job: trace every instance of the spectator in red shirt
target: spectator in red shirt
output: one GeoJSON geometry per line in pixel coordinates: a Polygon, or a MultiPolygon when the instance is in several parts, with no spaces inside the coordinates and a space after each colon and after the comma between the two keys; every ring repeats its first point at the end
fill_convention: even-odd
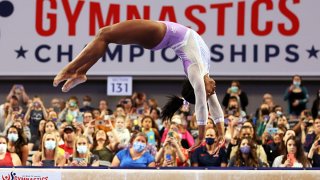
{"type": "Polygon", "coordinates": [[[59,147],[65,150],[66,158],[70,158],[68,156],[72,155],[73,154],[73,150],[75,135],[75,129],[72,125],[68,125],[64,128],[63,133],[64,144],[60,145],[59,147]]]}

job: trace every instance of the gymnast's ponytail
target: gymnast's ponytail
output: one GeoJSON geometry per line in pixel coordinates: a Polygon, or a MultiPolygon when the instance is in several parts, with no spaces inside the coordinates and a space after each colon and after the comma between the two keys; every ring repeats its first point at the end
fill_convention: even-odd
{"type": "Polygon", "coordinates": [[[179,110],[184,103],[188,103],[195,104],[195,97],[194,90],[190,82],[187,79],[183,85],[183,90],[182,88],[181,94],[183,98],[181,98],[177,96],[173,96],[169,97],[169,101],[166,104],[162,109],[161,117],[164,121],[166,119],[171,120],[172,116],[176,113],[175,112],[179,110]]]}
{"type": "Polygon", "coordinates": [[[183,99],[177,96],[172,96],[168,98],[170,99],[169,100],[166,104],[162,109],[161,115],[161,119],[166,120],[171,120],[172,117],[176,111],[180,109],[180,108],[183,104],[183,99]]]}

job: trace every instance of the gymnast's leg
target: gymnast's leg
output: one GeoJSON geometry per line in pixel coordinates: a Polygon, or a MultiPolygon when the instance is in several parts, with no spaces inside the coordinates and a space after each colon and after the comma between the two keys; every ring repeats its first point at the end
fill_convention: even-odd
{"type": "Polygon", "coordinates": [[[213,118],[215,124],[216,124],[219,134],[220,137],[224,137],[224,116],[223,111],[221,107],[216,94],[212,94],[208,99],[209,111],[211,115],[213,118]]]}
{"type": "Polygon", "coordinates": [[[128,21],[120,22],[120,23],[105,27],[100,29],[96,36],[80,53],[77,57],[58,73],[54,80],[53,85],[56,86],[61,82],[67,80],[63,86],[62,91],[66,92],[77,85],[86,81],[86,74],[89,69],[104,55],[109,43],[124,44],[138,44],[145,48],[150,49],[154,47],[160,43],[165,34],[166,30],[165,24],[159,22],[147,20],[132,20],[128,21]]]}

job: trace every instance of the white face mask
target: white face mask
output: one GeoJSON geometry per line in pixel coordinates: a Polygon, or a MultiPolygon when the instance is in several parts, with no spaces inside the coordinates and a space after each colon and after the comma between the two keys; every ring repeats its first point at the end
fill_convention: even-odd
{"type": "Polygon", "coordinates": [[[9,133],[7,136],[8,140],[12,142],[16,142],[17,141],[19,137],[18,138],[18,134],[13,133],[9,133]]]}
{"type": "Polygon", "coordinates": [[[87,146],[85,145],[80,145],[76,147],[78,148],[77,149],[78,153],[83,154],[87,152],[87,146]]]}
{"type": "Polygon", "coordinates": [[[54,150],[56,146],[56,142],[51,140],[47,140],[49,141],[45,141],[45,148],[49,150],[54,150]]]}
{"type": "Polygon", "coordinates": [[[0,144],[0,153],[5,153],[7,150],[7,144],[0,144]]]}

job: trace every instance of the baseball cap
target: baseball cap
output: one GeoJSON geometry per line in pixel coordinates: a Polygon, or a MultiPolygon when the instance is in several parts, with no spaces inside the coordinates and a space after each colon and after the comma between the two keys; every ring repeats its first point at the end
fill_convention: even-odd
{"type": "Polygon", "coordinates": [[[75,128],[71,125],[69,125],[64,128],[64,132],[69,131],[70,131],[74,132],[75,130],[75,128]]]}

